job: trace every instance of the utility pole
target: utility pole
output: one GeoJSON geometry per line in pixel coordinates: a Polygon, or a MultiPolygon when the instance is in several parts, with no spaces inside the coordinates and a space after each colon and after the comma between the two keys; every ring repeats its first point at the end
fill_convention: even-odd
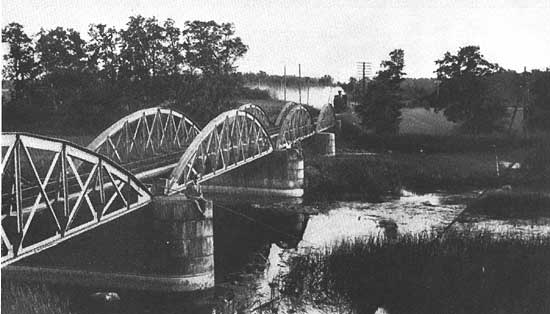
{"type": "Polygon", "coordinates": [[[366,64],[367,63],[363,62],[362,73],[362,87],[364,93],[365,90],[365,76],[366,64]]]}
{"type": "Polygon", "coordinates": [[[299,64],[299,78],[298,82],[299,92],[299,101],[300,105],[302,103],[301,96],[301,64],[299,64]]]}
{"type": "Polygon", "coordinates": [[[310,93],[310,88],[309,79],[306,80],[307,88],[307,105],[309,105],[310,93]]]}
{"type": "Polygon", "coordinates": [[[284,91],[284,100],[286,103],[286,64],[284,67],[284,76],[283,81],[284,87],[283,85],[284,91]]]}
{"type": "Polygon", "coordinates": [[[360,61],[362,62],[357,62],[357,65],[358,79],[361,80],[362,86],[362,92],[364,92],[366,88],[366,78],[368,78],[371,74],[372,70],[372,66],[370,62],[360,61]]]}

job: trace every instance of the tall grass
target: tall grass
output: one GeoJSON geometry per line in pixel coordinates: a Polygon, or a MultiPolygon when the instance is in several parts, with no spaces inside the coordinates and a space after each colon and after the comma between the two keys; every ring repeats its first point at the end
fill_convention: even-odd
{"type": "Polygon", "coordinates": [[[2,280],[1,307],[2,314],[41,314],[60,313],[67,314],[72,313],[70,308],[69,299],[55,292],[55,290],[44,284],[30,284],[19,282],[6,281],[2,280]]]}
{"type": "Polygon", "coordinates": [[[374,238],[363,240],[345,241],[323,251],[292,257],[289,262],[289,272],[284,279],[282,293],[294,301],[311,302],[321,305],[333,305],[338,302],[343,302],[357,313],[374,313],[378,307],[383,307],[393,314],[398,313],[550,313],[550,238],[533,237],[526,239],[509,237],[495,238],[487,234],[468,235],[454,233],[439,241],[428,235],[405,235],[396,240],[381,240],[374,238]]]}

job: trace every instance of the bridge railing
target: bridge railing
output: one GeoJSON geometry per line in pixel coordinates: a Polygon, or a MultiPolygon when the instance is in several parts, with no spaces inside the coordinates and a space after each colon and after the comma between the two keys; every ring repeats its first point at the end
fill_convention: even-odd
{"type": "Polygon", "coordinates": [[[106,157],[65,141],[23,133],[2,134],[2,160],[1,165],[2,187],[1,230],[1,265],[3,266],[52,246],[67,239],[140,208],[150,202],[151,196],[147,189],[130,173],[106,157]]]}

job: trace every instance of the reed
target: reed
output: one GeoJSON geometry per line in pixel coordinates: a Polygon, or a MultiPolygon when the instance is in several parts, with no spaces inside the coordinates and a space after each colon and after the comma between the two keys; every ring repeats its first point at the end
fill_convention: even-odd
{"type": "Polygon", "coordinates": [[[19,282],[6,281],[2,280],[1,307],[1,312],[5,314],[17,314],[60,313],[66,314],[73,313],[70,307],[70,303],[68,297],[56,292],[56,290],[44,284],[35,284],[19,282]]]}
{"type": "Polygon", "coordinates": [[[311,302],[321,306],[332,306],[340,301],[357,313],[374,313],[379,306],[391,313],[548,313],[550,309],[550,273],[550,238],[533,237],[523,238],[508,236],[497,238],[485,233],[474,234],[452,233],[437,241],[433,235],[404,235],[395,240],[387,240],[375,238],[347,240],[311,254],[294,256],[289,261],[289,271],[283,281],[282,293],[293,301],[311,302]]]}

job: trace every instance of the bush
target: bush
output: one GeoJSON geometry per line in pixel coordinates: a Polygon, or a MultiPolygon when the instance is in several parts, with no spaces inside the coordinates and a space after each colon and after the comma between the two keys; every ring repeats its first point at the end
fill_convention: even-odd
{"type": "Polygon", "coordinates": [[[524,172],[526,176],[526,180],[532,182],[540,182],[550,184],[550,138],[546,138],[545,140],[540,141],[536,147],[532,149],[524,163],[524,172]]]}
{"type": "Polygon", "coordinates": [[[397,135],[388,135],[382,136],[378,135],[362,133],[354,138],[349,139],[347,144],[350,148],[361,149],[366,149],[374,151],[384,151],[391,150],[395,152],[410,153],[416,153],[421,151],[425,153],[453,153],[476,152],[491,152],[491,153],[534,146],[540,140],[536,137],[526,138],[502,135],[473,136],[465,135],[423,135],[419,134],[397,135]]]}
{"type": "Polygon", "coordinates": [[[550,217],[550,195],[538,192],[504,191],[493,191],[485,194],[468,205],[467,212],[479,214],[487,215],[493,218],[501,218],[505,219],[512,218],[530,218],[544,216],[550,217]]]}
{"type": "Polygon", "coordinates": [[[306,183],[306,194],[308,198],[319,200],[320,199],[342,199],[355,198],[373,201],[379,201],[385,196],[397,194],[400,191],[401,185],[397,172],[397,168],[391,161],[378,158],[334,158],[336,157],[324,158],[321,157],[306,161],[305,175],[306,183]]]}

